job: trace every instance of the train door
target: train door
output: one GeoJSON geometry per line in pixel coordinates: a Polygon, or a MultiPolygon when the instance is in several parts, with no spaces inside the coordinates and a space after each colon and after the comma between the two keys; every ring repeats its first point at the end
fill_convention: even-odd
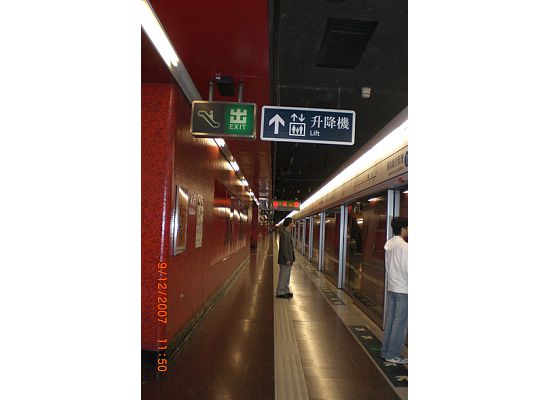
{"type": "MultiPolygon", "coordinates": [[[[387,239],[391,238],[394,234],[391,227],[391,219],[394,217],[408,217],[408,190],[407,186],[392,190],[388,190],[388,198],[390,201],[388,205],[387,237],[387,239]]],[[[385,297],[387,293],[387,269],[385,265],[385,278],[386,282],[385,297]]],[[[405,341],[408,346],[408,334],[405,341]]],[[[386,312],[386,310],[384,306],[384,316],[386,312]]]]}
{"type": "Polygon", "coordinates": [[[297,219],[294,224],[294,245],[296,249],[298,245],[299,229],[299,222],[297,219]]]}
{"type": "Polygon", "coordinates": [[[302,220],[298,220],[297,223],[298,227],[297,236],[296,246],[296,250],[301,253],[301,249],[302,241],[301,243],[303,227],[302,224],[302,220]]]}
{"type": "Polygon", "coordinates": [[[307,218],[303,218],[305,219],[302,219],[302,228],[301,247],[301,254],[305,256],[305,252],[307,241],[306,241],[308,225],[307,224],[308,219],[307,218]]]}
{"type": "Polygon", "coordinates": [[[312,217],[312,233],[313,231],[312,237],[313,241],[312,242],[312,247],[311,260],[314,265],[320,270],[321,269],[320,262],[320,254],[319,252],[320,244],[321,218],[321,214],[317,214],[312,217]]]}
{"type": "Polygon", "coordinates": [[[296,242],[294,243],[294,247],[296,247],[296,251],[300,251],[300,248],[302,236],[302,220],[298,220],[297,222],[296,220],[296,242]]]}
{"type": "Polygon", "coordinates": [[[311,261],[313,257],[313,222],[314,218],[313,217],[309,217],[308,219],[309,243],[309,247],[308,245],[309,250],[307,254],[308,260],[309,261],[311,261]]]}
{"type": "Polygon", "coordinates": [[[303,253],[305,257],[309,260],[311,259],[310,254],[311,245],[310,247],[311,238],[311,222],[310,224],[311,218],[309,217],[304,218],[305,230],[304,251],[303,253]]]}
{"type": "Polygon", "coordinates": [[[383,322],[385,291],[384,248],[387,232],[387,193],[378,193],[358,199],[347,207],[347,233],[345,242],[346,250],[344,290],[354,298],[354,302],[378,325],[382,328],[383,322]]]}
{"type": "Polygon", "coordinates": [[[340,207],[330,209],[325,212],[324,237],[323,260],[323,270],[327,278],[338,288],[340,256],[340,243],[341,213],[340,207]]]}

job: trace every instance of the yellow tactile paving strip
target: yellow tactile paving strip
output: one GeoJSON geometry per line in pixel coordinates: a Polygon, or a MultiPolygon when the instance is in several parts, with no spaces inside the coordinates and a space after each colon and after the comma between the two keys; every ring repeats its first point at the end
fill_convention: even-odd
{"type": "MultiPolygon", "coordinates": [[[[293,322],[288,300],[282,299],[274,298],[274,332],[275,376],[275,400],[309,400],[301,359],[296,339],[293,322]]],[[[275,237],[273,239],[273,266],[274,282],[273,295],[275,298],[279,268],[277,263],[278,243],[275,237]]]]}
{"type": "MultiPolygon", "coordinates": [[[[337,289],[323,274],[316,275],[310,271],[312,266],[307,259],[295,250],[296,260],[295,266],[303,268],[306,273],[312,281],[318,287],[329,287],[347,304],[344,306],[332,304],[327,298],[326,300],[340,318],[355,339],[359,342],[349,327],[351,325],[365,325],[376,335],[379,340],[382,340],[383,332],[380,328],[353,304],[353,299],[346,293],[342,290],[337,289]]],[[[408,388],[404,387],[394,388],[395,391],[402,400],[408,400],[408,388]]],[[[403,353],[406,358],[408,355],[408,350],[406,346],[403,353]]],[[[361,347],[370,358],[372,356],[361,346],[361,347]]],[[[383,372],[381,371],[382,376],[387,379],[383,372]]],[[[374,366],[377,363],[373,362],[374,366]]]]}

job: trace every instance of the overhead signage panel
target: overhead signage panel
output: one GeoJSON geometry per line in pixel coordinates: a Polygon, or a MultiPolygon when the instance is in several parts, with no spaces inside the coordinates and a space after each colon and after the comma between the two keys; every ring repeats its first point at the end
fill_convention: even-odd
{"type": "Polygon", "coordinates": [[[268,210],[269,208],[268,199],[263,198],[259,198],[259,204],[258,206],[260,210],[268,210]]]}
{"type": "Polygon", "coordinates": [[[353,145],[355,137],[355,111],[347,110],[321,109],[288,107],[262,106],[261,139],[269,141],[301,142],[340,145],[353,145]]]}
{"type": "Polygon", "coordinates": [[[272,221],[274,217],[274,210],[260,210],[260,214],[263,216],[266,216],[267,220],[268,220],[272,221]]]}
{"type": "Polygon", "coordinates": [[[214,138],[219,137],[233,139],[256,139],[256,104],[252,103],[219,102],[209,101],[193,101],[192,106],[191,131],[192,135],[196,137],[205,137],[214,138]]]}
{"type": "Polygon", "coordinates": [[[283,200],[272,200],[272,208],[273,210],[282,211],[292,211],[296,210],[299,211],[300,209],[301,202],[299,201],[283,200]]]}

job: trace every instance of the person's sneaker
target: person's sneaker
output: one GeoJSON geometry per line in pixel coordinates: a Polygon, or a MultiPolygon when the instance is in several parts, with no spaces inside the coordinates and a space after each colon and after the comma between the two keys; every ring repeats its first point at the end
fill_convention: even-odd
{"type": "Polygon", "coordinates": [[[288,297],[293,297],[293,293],[290,293],[290,292],[285,295],[288,297]]]}
{"type": "Polygon", "coordinates": [[[393,358],[388,358],[384,360],[387,362],[399,364],[408,364],[408,360],[401,357],[395,357],[393,358]]]}

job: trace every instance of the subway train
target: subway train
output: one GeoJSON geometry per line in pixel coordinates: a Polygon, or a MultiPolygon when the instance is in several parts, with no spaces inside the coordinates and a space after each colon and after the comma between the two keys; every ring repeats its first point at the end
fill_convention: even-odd
{"type": "Polygon", "coordinates": [[[393,217],[408,217],[408,111],[406,107],[353,157],[329,179],[327,184],[305,201],[299,210],[288,214],[295,222],[292,233],[296,249],[332,282],[336,287],[345,291],[354,299],[354,303],[379,326],[383,329],[385,294],[384,243],[393,235],[390,224],[393,217]]]}

